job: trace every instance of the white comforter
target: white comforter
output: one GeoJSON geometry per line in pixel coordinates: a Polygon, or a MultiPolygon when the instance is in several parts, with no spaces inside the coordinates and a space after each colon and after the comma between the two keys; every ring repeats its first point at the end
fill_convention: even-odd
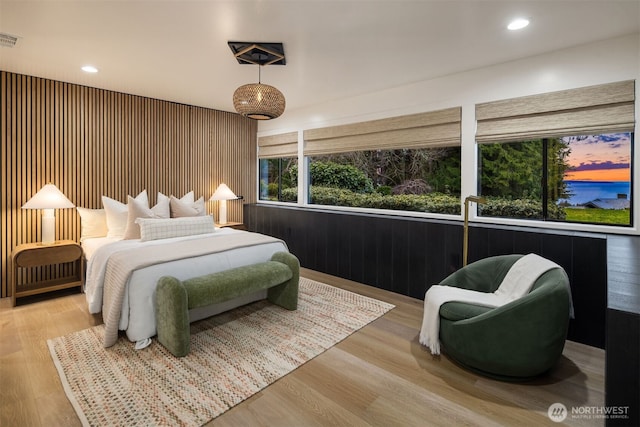
{"type": "MultiPolygon", "coordinates": [[[[159,278],[165,275],[171,275],[181,280],[193,277],[268,260],[274,252],[288,250],[284,242],[275,242],[269,244],[240,248],[183,260],[178,260],[146,267],[135,271],[130,278],[125,295],[119,325],[119,330],[126,330],[127,336],[131,341],[145,340],[156,334],[154,307],[153,300],[156,284],[159,278]]],[[[86,274],[85,291],[89,310],[92,314],[101,312],[103,304],[102,300],[104,280],[107,262],[111,255],[120,251],[153,245],[161,245],[171,241],[208,238],[244,232],[227,228],[208,234],[144,242],[137,240],[122,240],[106,244],[94,249],[88,261],[86,274]]],[[[266,290],[261,292],[205,310],[194,311],[190,312],[191,320],[202,318],[225,311],[231,308],[266,297],[266,290]]]]}

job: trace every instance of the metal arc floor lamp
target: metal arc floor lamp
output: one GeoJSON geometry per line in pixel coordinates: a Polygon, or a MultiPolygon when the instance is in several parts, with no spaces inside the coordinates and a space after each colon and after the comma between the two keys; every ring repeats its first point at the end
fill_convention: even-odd
{"type": "Polygon", "coordinates": [[[482,204],[486,202],[486,199],[482,197],[470,195],[465,198],[464,205],[465,205],[464,212],[464,225],[463,248],[463,267],[467,265],[468,255],[468,217],[469,205],[472,201],[478,204],[482,204]]]}

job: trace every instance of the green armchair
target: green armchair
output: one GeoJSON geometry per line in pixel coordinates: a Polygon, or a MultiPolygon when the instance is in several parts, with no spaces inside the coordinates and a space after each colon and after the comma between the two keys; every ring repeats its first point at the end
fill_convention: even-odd
{"type": "MultiPolygon", "coordinates": [[[[534,377],[544,373],[554,366],[563,352],[571,310],[571,298],[568,277],[563,269],[552,269],[540,276],[527,295],[500,307],[490,308],[462,302],[447,302],[440,307],[440,342],[445,354],[461,365],[479,374],[506,381],[518,381],[534,377]]],[[[448,276],[439,284],[484,292],[494,292],[511,267],[523,255],[504,255],[483,259],[468,265],[448,276]]]]}

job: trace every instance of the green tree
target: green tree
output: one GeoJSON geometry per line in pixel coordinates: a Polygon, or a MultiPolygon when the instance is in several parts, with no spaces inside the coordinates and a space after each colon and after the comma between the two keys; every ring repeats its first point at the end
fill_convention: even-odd
{"type": "Polygon", "coordinates": [[[447,147],[445,148],[437,148],[425,150],[430,152],[430,156],[426,160],[423,165],[423,169],[421,173],[423,179],[431,186],[433,191],[436,192],[459,195],[461,191],[461,152],[460,147],[447,147]]]}
{"type": "Polygon", "coordinates": [[[568,160],[571,150],[568,143],[558,138],[549,139],[548,146],[548,198],[550,202],[556,202],[560,199],[569,197],[567,189],[567,185],[564,180],[564,176],[569,167],[568,160]]]}
{"type": "MultiPolygon", "coordinates": [[[[516,199],[528,198],[540,201],[542,197],[543,151],[543,140],[538,140],[518,142],[497,144],[481,144],[479,150],[481,162],[480,178],[483,195],[516,199]]],[[[570,153],[568,144],[557,138],[549,138],[547,142],[547,176],[548,198],[550,202],[556,202],[559,198],[566,197],[566,185],[564,181],[564,174],[568,167],[567,159],[570,153]]]]}
{"type": "Polygon", "coordinates": [[[480,175],[482,194],[486,196],[502,197],[514,199],[521,198],[541,199],[542,161],[542,140],[529,141],[499,144],[483,144],[479,146],[481,165],[480,175]]]}

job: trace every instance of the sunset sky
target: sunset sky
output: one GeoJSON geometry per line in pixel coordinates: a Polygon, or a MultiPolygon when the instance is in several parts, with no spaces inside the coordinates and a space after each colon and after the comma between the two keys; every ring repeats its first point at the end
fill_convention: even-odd
{"type": "Polygon", "coordinates": [[[587,181],[630,181],[630,170],[631,142],[629,133],[612,134],[582,137],[570,137],[562,139],[570,144],[571,152],[568,161],[571,168],[564,176],[564,180],[587,181]]]}

